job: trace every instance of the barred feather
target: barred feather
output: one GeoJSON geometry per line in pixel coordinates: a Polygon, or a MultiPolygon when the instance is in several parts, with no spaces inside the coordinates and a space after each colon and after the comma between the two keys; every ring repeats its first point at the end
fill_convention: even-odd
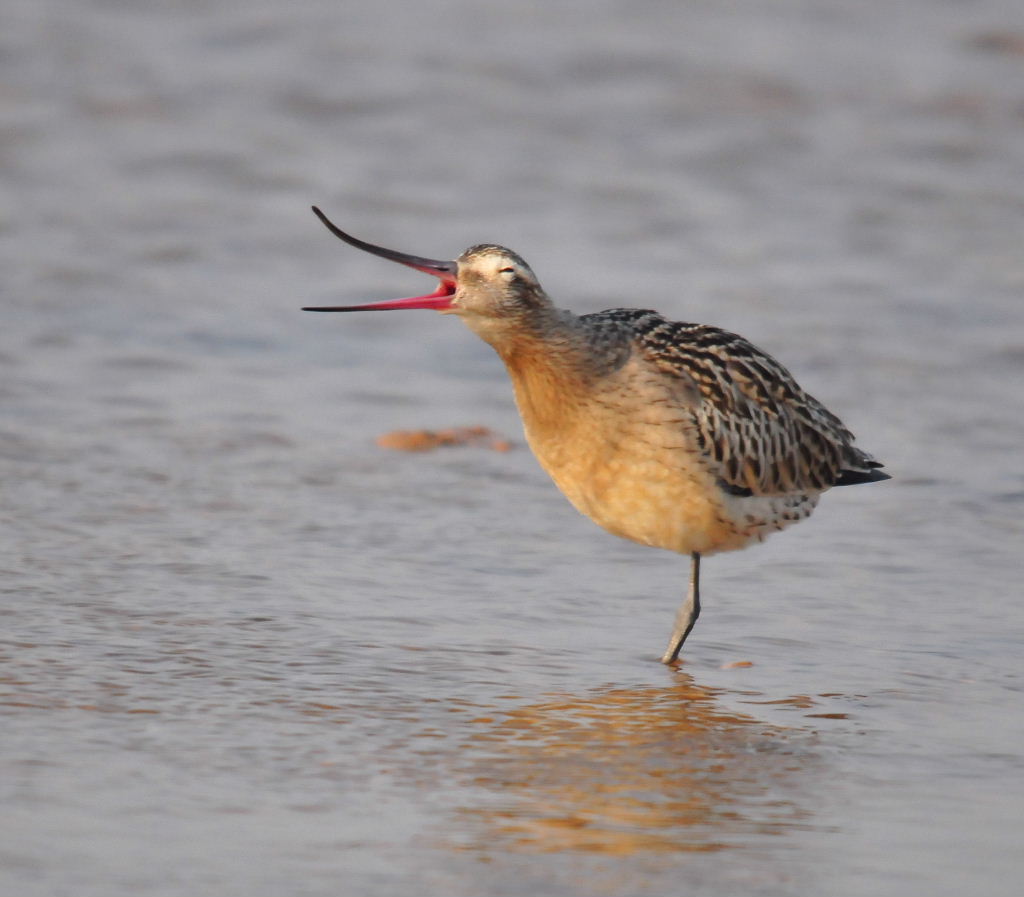
{"type": "Polygon", "coordinates": [[[797,493],[822,491],[832,486],[888,477],[875,471],[881,464],[853,444],[854,436],[835,415],[802,389],[784,366],[741,336],[713,326],[669,321],[654,311],[638,309],[614,309],[578,318],[583,328],[596,336],[601,331],[622,329],[634,351],[662,373],[682,381],[701,397],[690,409],[701,452],[716,465],[716,473],[727,490],[736,495],[778,496],[797,493]]]}

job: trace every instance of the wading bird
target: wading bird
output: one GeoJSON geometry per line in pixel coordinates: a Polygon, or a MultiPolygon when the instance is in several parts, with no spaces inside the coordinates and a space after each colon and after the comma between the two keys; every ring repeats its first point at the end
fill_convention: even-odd
{"type": "Polygon", "coordinates": [[[782,365],[740,336],[712,326],[669,321],[650,309],[615,309],[579,316],[554,306],[528,265],[515,252],[493,244],[473,245],[452,262],[412,256],[363,242],[341,231],[315,206],[313,211],[333,234],[351,246],[437,277],[439,288],[427,295],[355,305],[303,309],[324,312],[427,308],[455,315],[497,352],[508,370],[527,440],[542,467],[576,509],[616,536],[691,556],[690,582],[661,661],[673,664],[700,613],[699,575],[701,555],[742,548],[809,516],[822,493],[832,487],[890,479],[872,456],[854,445],[854,437],[838,418],[802,389],[782,365]]]}

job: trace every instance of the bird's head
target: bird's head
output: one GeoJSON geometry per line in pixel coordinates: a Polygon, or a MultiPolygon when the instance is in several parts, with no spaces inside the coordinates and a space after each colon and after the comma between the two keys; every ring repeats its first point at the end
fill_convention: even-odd
{"type": "Polygon", "coordinates": [[[460,316],[470,328],[487,340],[497,339],[502,332],[535,314],[551,306],[529,265],[513,251],[493,244],[481,244],[469,248],[454,261],[442,261],[414,256],[366,243],[341,231],[317,208],[312,210],[335,236],[356,248],[432,275],[439,280],[438,288],[431,294],[345,306],[307,307],[308,311],[335,312],[425,308],[460,316]]]}

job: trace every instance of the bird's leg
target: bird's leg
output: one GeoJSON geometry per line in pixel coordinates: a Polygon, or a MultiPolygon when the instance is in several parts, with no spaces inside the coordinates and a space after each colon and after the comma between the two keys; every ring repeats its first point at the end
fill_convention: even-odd
{"type": "Polygon", "coordinates": [[[677,611],[672,633],[668,646],[661,660],[663,663],[670,664],[676,661],[685,640],[699,617],[700,611],[699,577],[700,571],[700,554],[694,551],[691,555],[691,573],[688,591],[686,598],[677,611]]]}

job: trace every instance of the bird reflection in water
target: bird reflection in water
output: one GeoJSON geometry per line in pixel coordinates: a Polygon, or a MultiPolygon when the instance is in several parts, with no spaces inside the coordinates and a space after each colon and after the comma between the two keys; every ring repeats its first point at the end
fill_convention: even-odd
{"type": "Polygon", "coordinates": [[[459,777],[463,783],[484,791],[481,805],[459,810],[464,821],[471,821],[457,846],[483,852],[516,850],[542,852],[577,851],[619,856],[643,852],[716,851],[766,835],[779,835],[794,827],[808,828],[811,813],[801,798],[816,761],[809,731],[780,728],[719,708],[713,691],[696,685],[682,673],[672,687],[606,687],[583,697],[566,695],[472,720],[479,728],[463,755],[474,757],[459,777]]]}

